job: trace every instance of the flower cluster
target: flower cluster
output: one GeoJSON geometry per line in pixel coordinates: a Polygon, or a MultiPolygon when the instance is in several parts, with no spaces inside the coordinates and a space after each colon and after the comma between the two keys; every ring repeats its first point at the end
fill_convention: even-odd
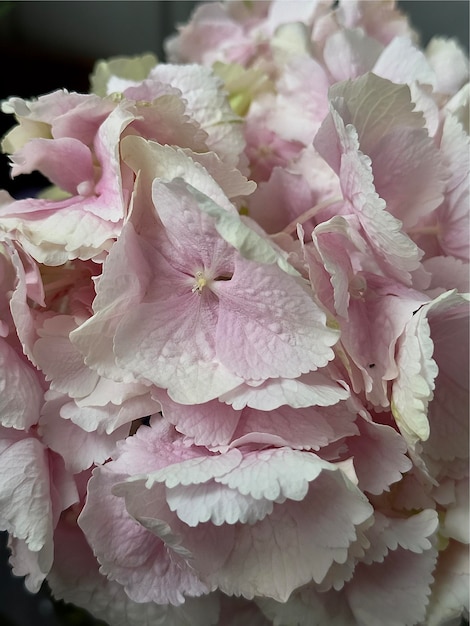
{"type": "Polygon", "coordinates": [[[456,624],[468,609],[468,452],[469,211],[468,60],[455,41],[435,37],[424,51],[406,17],[388,0],[234,1],[204,3],[166,44],[167,64],[149,55],[97,63],[87,95],[59,90],[29,101],[12,96],[2,107],[17,120],[1,145],[11,159],[13,176],[40,171],[52,185],[38,196],[18,199],[0,191],[0,472],[0,528],[9,531],[12,569],[35,592],[46,578],[54,596],[84,607],[113,626],[217,626],[256,625],[402,626],[456,624]]]}

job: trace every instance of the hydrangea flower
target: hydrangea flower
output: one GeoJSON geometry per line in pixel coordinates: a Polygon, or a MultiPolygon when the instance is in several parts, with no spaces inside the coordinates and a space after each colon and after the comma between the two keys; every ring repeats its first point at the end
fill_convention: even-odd
{"type": "Polygon", "coordinates": [[[12,570],[35,592],[46,579],[55,597],[82,606],[113,626],[235,626],[239,625],[445,626],[468,616],[469,336],[469,197],[468,58],[456,42],[437,37],[423,50],[417,34],[393,1],[325,0],[247,2],[203,2],[166,43],[168,63],[160,63],[151,55],[98,62],[86,95],[59,90],[31,100],[10,97],[1,107],[17,121],[1,142],[15,176],[39,170],[52,184],[41,196],[17,199],[0,190],[0,464],[0,528],[8,531],[12,570]]]}

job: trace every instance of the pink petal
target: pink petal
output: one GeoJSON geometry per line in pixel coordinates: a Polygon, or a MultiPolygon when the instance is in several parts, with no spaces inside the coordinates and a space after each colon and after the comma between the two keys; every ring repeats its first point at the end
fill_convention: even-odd
{"type": "Polygon", "coordinates": [[[63,138],[54,140],[38,138],[30,141],[19,151],[14,154],[12,158],[13,162],[12,175],[27,174],[35,170],[39,171],[54,184],[71,194],[80,194],[79,188],[81,184],[93,185],[94,174],[91,151],[88,147],[78,140],[71,138],[63,138]]]}
{"type": "Polygon", "coordinates": [[[427,608],[426,621],[427,626],[438,626],[442,624],[449,623],[454,619],[457,624],[469,611],[469,586],[470,578],[468,546],[451,541],[447,548],[439,553],[437,566],[434,572],[434,579],[429,604],[427,608]]]}
{"type": "Polygon", "coordinates": [[[3,478],[0,494],[1,505],[1,526],[15,536],[26,541],[29,549],[36,551],[40,550],[46,543],[52,541],[52,507],[50,495],[50,482],[47,456],[45,448],[38,439],[27,437],[23,434],[21,438],[13,439],[7,429],[2,428],[1,435],[1,441],[2,449],[0,459],[3,478]]]}
{"type": "Polygon", "coordinates": [[[313,406],[330,406],[347,398],[349,394],[345,387],[326,372],[322,370],[302,375],[294,379],[270,379],[261,383],[246,383],[221,396],[220,400],[229,404],[236,410],[242,409],[246,406],[263,411],[269,411],[285,405],[295,408],[301,408],[313,406]]]}
{"type": "Polygon", "coordinates": [[[347,557],[348,546],[356,537],[355,525],[360,524],[368,517],[368,505],[346,487],[335,473],[324,472],[312,483],[307,496],[300,502],[288,502],[274,507],[273,513],[253,526],[246,525],[240,526],[236,541],[237,549],[233,551],[230,558],[222,569],[213,576],[222,590],[226,593],[251,597],[255,594],[274,598],[282,602],[286,601],[293,589],[311,580],[320,582],[335,561],[343,562],[347,557]],[[267,542],[272,547],[266,551],[267,542]]]}
{"type": "Polygon", "coordinates": [[[431,548],[420,555],[400,548],[389,554],[383,562],[370,565],[357,564],[353,580],[346,585],[346,594],[352,611],[357,621],[364,626],[374,626],[378,623],[388,626],[410,626],[422,622],[425,617],[428,598],[433,577],[432,573],[436,562],[437,551],[431,548]]]}
{"type": "Polygon", "coordinates": [[[407,447],[405,440],[392,428],[384,425],[371,423],[361,419],[356,422],[360,434],[347,440],[349,454],[353,456],[354,465],[359,481],[359,488],[363,491],[378,495],[385,490],[389,490],[391,485],[401,479],[403,474],[412,468],[412,463],[406,455],[407,447]]]}
{"type": "Polygon", "coordinates": [[[251,444],[281,446],[288,446],[294,449],[307,450],[318,450],[330,443],[349,435],[358,434],[357,427],[354,422],[356,416],[347,408],[346,403],[340,403],[332,407],[296,409],[286,406],[282,406],[274,410],[264,411],[245,409],[242,413],[240,421],[232,442],[232,446],[242,446],[251,444]]]}
{"type": "Polygon", "coordinates": [[[280,231],[312,206],[312,194],[306,180],[301,176],[280,167],[274,167],[268,181],[260,183],[257,189],[249,200],[249,214],[267,233],[275,233],[280,231]]]}
{"type": "Polygon", "coordinates": [[[151,398],[148,392],[143,393],[142,386],[119,383],[115,383],[114,388],[121,392],[127,388],[136,391],[120,403],[118,399],[118,393],[109,401],[104,404],[95,404],[91,397],[75,402],[69,402],[63,405],[60,411],[61,418],[70,420],[87,432],[96,432],[111,434],[122,426],[128,425],[133,421],[159,412],[161,407],[159,403],[151,398]]]}
{"type": "Polygon", "coordinates": [[[396,514],[392,517],[388,517],[379,511],[376,511],[373,526],[364,531],[370,543],[370,547],[362,561],[365,565],[377,562],[382,563],[389,552],[402,548],[413,553],[420,554],[432,548],[433,544],[433,537],[438,527],[438,516],[435,510],[427,509],[406,517],[401,517],[396,514]]]}
{"type": "Polygon", "coordinates": [[[336,333],[326,327],[326,317],[298,282],[274,265],[257,265],[239,258],[236,262],[232,281],[217,283],[214,290],[220,301],[217,331],[217,353],[222,362],[226,362],[234,373],[245,378],[257,379],[283,377],[292,378],[326,365],[333,355],[330,347],[336,342],[336,333]],[[254,280],[257,285],[256,291],[248,287],[254,280]],[[237,351],[233,351],[233,345],[237,345],[237,351]]]}
{"type": "Polygon", "coordinates": [[[218,610],[218,601],[214,595],[197,598],[187,598],[183,605],[176,607],[172,605],[152,602],[137,603],[131,600],[120,584],[107,578],[99,572],[99,564],[95,558],[85,536],[77,525],[71,509],[63,515],[54,535],[55,554],[54,563],[48,577],[48,583],[55,598],[63,600],[84,608],[98,618],[114,624],[126,624],[126,626],[154,626],[155,623],[169,621],[175,626],[215,626],[218,610]]]}
{"type": "Polygon", "coordinates": [[[24,357],[16,352],[5,340],[0,338],[0,370],[1,374],[0,383],[1,390],[0,399],[0,423],[6,427],[27,430],[38,421],[39,411],[43,402],[43,390],[38,373],[27,361],[24,357]]]}
{"type": "Polygon", "coordinates": [[[446,295],[441,296],[442,300],[436,299],[435,306],[429,305],[428,317],[431,336],[434,346],[433,358],[439,369],[435,383],[434,397],[429,406],[428,416],[430,431],[429,439],[425,442],[423,450],[433,458],[451,462],[456,459],[467,459],[469,452],[468,429],[469,372],[468,342],[469,338],[468,302],[448,291],[446,295]]]}
{"type": "Polygon", "coordinates": [[[371,70],[375,62],[379,56],[383,48],[378,41],[366,35],[362,29],[345,29],[339,30],[328,38],[325,44],[323,53],[324,57],[324,62],[334,78],[334,82],[356,78],[371,70]]]}
{"type": "Polygon", "coordinates": [[[187,103],[187,113],[200,124],[201,128],[208,134],[207,144],[210,149],[214,151],[227,163],[236,166],[244,146],[241,125],[237,124],[238,119],[231,109],[222,87],[222,83],[209,68],[196,65],[186,65],[159,64],[149,73],[149,79],[154,79],[166,83],[181,90],[187,103]]]}
{"type": "MultiPolygon", "coordinates": [[[[156,602],[160,604],[183,604],[185,595],[198,596],[208,591],[206,587],[186,564],[184,557],[171,547],[177,547],[178,539],[165,531],[167,525],[161,521],[160,530],[165,536],[165,542],[127,514],[125,502],[111,493],[111,486],[119,480],[120,476],[102,467],[92,478],[89,483],[87,501],[79,519],[79,523],[92,547],[97,558],[101,565],[100,571],[121,584],[131,599],[136,602],[156,602]]],[[[154,500],[154,512],[158,515],[158,503],[154,500]]],[[[161,500],[161,507],[165,507],[164,496],[161,500]]]]}
{"type": "Polygon", "coordinates": [[[464,320],[468,313],[466,299],[452,292],[446,292],[430,303],[423,305],[408,323],[398,344],[397,363],[399,368],[398,375],[392,388],[393,413],[402,432],[412,446],[418,439],[425,440],[430,437],[430,427],[429,418],[433,415],[431,407],[428,415],[428,405],[433,397],[438,369],[442,367],[441,386],[435,409],[446,405],[446,399],[455,403],[449,414],[451,429],[451,436],[440,431],[447,421],[433,417],[433,428],[436,437],[429,449],[432,456],[434,449],[439,449],[438,457],[446,459],[466,454],[466,444],[461,435],[467,409],[465,372],[468,368],[467,356],[463,355],[462,340],[468,335],[464,320]],[[429,321],[434,317],[436,340],[440,343],[441,355],[439,367],[432,355],[434,347],[429,321]],[[454,351],[457,351],[458,357],[454,362],[454,351]],[[446,335],[452,340],[447,343],[446,335]],[[455,334],[453,325],[457,323],[455,334]],[[435,448],[438,439],[440,444],[435,448]]]}
{"type": "Polygon", "coordinates": [[[438,225],[438,236],[440,245],[446,255],[452,255],[465,261],[469,260],[467,233],[470,227],[470,221],[468,209],[468,205],[470,194],[470,184],[469,180],[470,164],[469,150],[470,146],[470,139],[461,126],[453,116],[448,116],[445,121],[440,148],[451,176],[446,185],[444,204],[437,211],[438,225]]]}
{"type": "Polygon", "coordinates": [[[54,400],[49,399],[43,408],[39,428],[42,440],[49,448],[61,455],[65,462],[65,468],[75,475],[91,466],[101,464],[110,458],[115,449],[117,442],[128,435],[130,426],[126,425],[115,430],[112,435],[102,434],[94,432],[88,433],[68,419],[63,419],[60,415],[61,406],[67,401],[67,397],[59,395],[54,400]]]}
{"type": "Polygon", "coordinates": [[[177,430],[193,441],[195,445],[203,445],[211,447],[229,443],[240,419],[240,412],[225,404],[216,400],[201,404],[182,405],[174,402],[169,398],[158,392],[157,396],[161,402],[163,415],[170,423],[174,424],[177,430]]]}
{"type": "Polygon", "coordinates": [[[242,459],[240,452],[234,449],[223,455],[197,457],[152,473],[146,479],[138,477],[115,486],[114,493],[125,497],[128,509],[136,520],[155,519],[150,527],[164,539],[163,528],[155,516],[163,514],[156,506],[163,482],[167,487],[170,506],[192,526],[185,526],[175,519],[169,524],[173,530],[184,534],[184,545],[194,556],[193,564],[210,584],[219,586],[225,593],[252,597],[256,594],[271,596],[284,602],[294,588],[312,579],[321,581],[335,561],[343,562],[347,557],[349,545],[356,539],[356,526],[369,519],[371,508],[362,494],[348,481],[337,467],[323,461],[314,455],[285,449],[248,453],[242,459]],[[242,520],[258,521],[252,524],[236,523],[236,514],[242,520]],[[205,519],[213,519],[218,526],[204,524],[205,519]],[[191,501],[197,502],[197,507],[190,507],[191,501]],[[266,551],[267,542],[273,547],[266,551]],[[218,542],[214,552],[213,540],[218,542]],[[258,479],[253,482],[253,471],[258,479]]]}
{"type": "Polygon", "coordinates": [[[33,351],[35,362],[46,375],[46,380],[52,381],[51,388],[68,394],[72,398],[82,397],[90,394],[96,387],[99,377],[96,373],[85,365],[83,356],[69,340],[69,334],[77,327],[77,323],[72,316],[57,315],[46,320],[39,331],[40,337],[34,344],[33,351]]]}
{"type": "Polygon", "coordinates": [[[94,305],[95,314],[88,320],[70,334],[70,340],[86,358],[86,364],[104,377],[125,379],[125,383],[135,381],[128,373],[126,378],[116,364],[113,351],[112,340],[117,326],[124,312],[130,303],[139,302],[150,280],[150,270],[140,248],[139,239],[131,225],[127,224],[123,229],[120,237],[110,252],[105,262],[94,305]],[[107,313],[112,303],[113,315],[108,317],[107,313]],[[118,284],[120,289],[115,289],[118,284]]]}
{"type": "Polygon", "coordinates": [[[372,69],[373,73],[394,83],[400,83],[404,84],[416,81],[422,84],[430,85],[435,87],[436,83],[436,76],[424,54],[411,40],[409,37],[395,37],[383,51],[372,69]]]}
{"type": "Polygon", "coordinates": [[[24,577],[24,583],[27,590],[31,593],[38,593],[44,581],[50,570],[53,560],[52,547],[49,543],[39,550],[35,551],[30,550],[24,540],[18,539],[13,536],[9,536],[8,541],[8,547],[11,552],[9,563],[15,576],[24,577]]]}

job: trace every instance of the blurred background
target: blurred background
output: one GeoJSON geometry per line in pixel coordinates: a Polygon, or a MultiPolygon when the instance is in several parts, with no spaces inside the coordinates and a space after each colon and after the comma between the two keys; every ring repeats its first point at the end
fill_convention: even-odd
{"type": "MultiPolygon", "coordinates": [[[[0,1],[0,57],[2,61],[2,78],[0,82],[0,100],[12,96],[31,98],[60,88],[87,93],[89,76],[97,60],[117,55],[131,55],[152,51],[164,62],[163,40],[174,32],[177,24],[185,22],[198,2],[188,0],[145,1],[137,0],[102,1],[96,0],[27,1],[19,0],[10,2],[0,1]]],[[[0,626],[89,626],[99,624],[88,615],[62,603],[51,602],[46,585],[35,597],[25,591],[22,580],[12,576],[7,561],[6,533],[0,533],[0,626]]],[[[456,37],[468,53],[469,41],[469,0],[403,0],[398,3],[409,16],[414,26],[421,34],[423,47],[433,35],[456,37]]],[[[5,188],[14,195],[20,193],[27,177],[27,185],[35,186],[34,174],[12,182],[9,176],[8,158],[0,155],[0,188],[5,188]]],[[[13,123],[13,117],[0,114],[0,137],[4,135],[13,123]]]]}

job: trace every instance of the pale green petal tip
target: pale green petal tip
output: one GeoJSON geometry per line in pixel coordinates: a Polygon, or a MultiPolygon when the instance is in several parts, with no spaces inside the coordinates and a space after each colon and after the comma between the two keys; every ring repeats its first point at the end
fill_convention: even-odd
{"type": "Polygon", "coordinates": [[[228,93],[228,98],[232,109],[238,116],[243,117],[248,113],[253,98],[264,92],[273,91],[274,87],[272,82],[262,70],[253,68],[247,69],[236,63],[229,63],[215,62],[213,66],[214,73],[224,82],[225,89],[228,93]]]}
{"type": "Polygon", "coordinates": [[[71,197],[71,194],[63,190],[56,185],[52,185],[47,187],[39,193],[37,197],[41,199],[52,200],[60,201],[71,197]]]}
{"type": "Polygon", "coordinates": [[[107,60],[101,60],[96,62],[94,69],[90,77],[90,91],[101,97],[107,96],[107,86],[111,76],[116,76],[123,79],[138,81],[146,80],[151,69],[158,64],[158,58],[152,53],[148,53],[144,55],[128,57],[124,56],[113,57],[107,60]]]}
{"type": "Polygon", "coordinates": [[[411,412],[407,415],[403,415],[399,410],[395,402],[392,399],[391,406],[391,411],[396,423],[399,427],[402,434],[408,442],[413,446],[419,441],[425,441],[429,438],[430,432],[429,422],[426,416],[422,413],[411,412]]]}

